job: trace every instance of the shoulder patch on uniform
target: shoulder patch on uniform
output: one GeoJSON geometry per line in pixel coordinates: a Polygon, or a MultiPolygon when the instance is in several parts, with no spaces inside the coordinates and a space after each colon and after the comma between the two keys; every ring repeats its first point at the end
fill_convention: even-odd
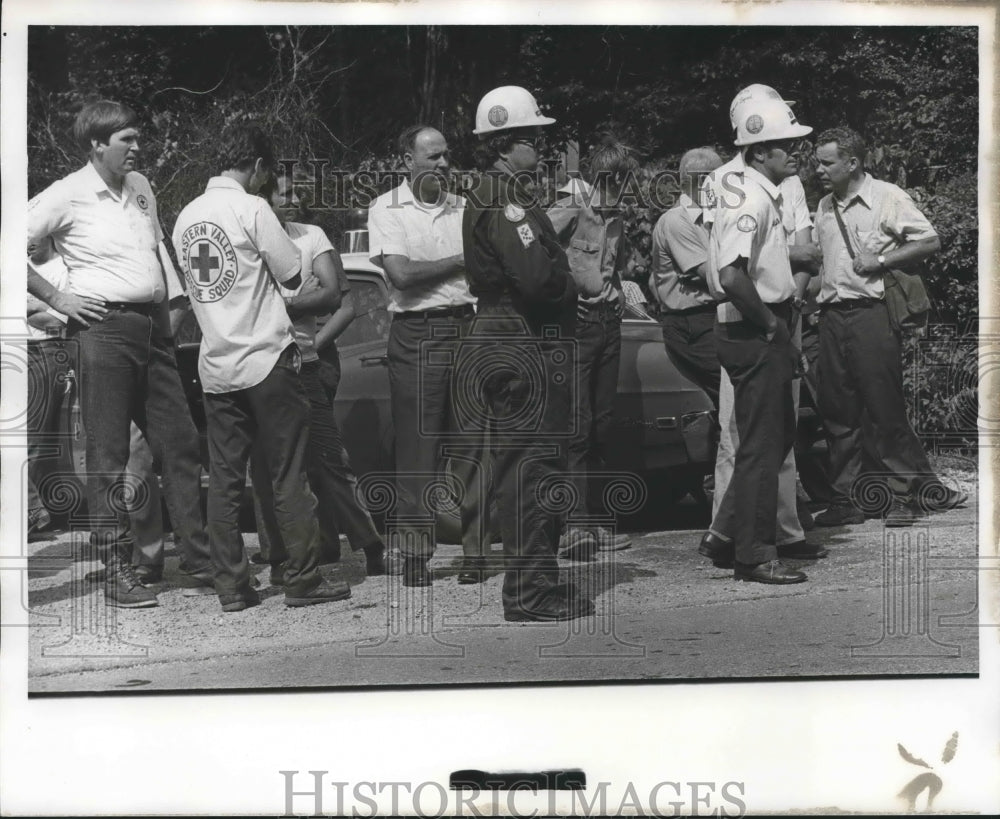
{"type": "Polygon", "coordinates": [[[737,221],[737,229],[743,232],[753,232],[757,227],[757,221],[751,214],[743,214],[737,221]]]}
{"type": "Polygon", "coordinates": [[[144,210],[148,209],[148,200],[144,195],[140,194],[136,197],[136,201],[140,208],[144,210]]]}
{"type": "Polygon", "coordinates": [[[508,204],[504,209],[504,215],[507,220],[513,222],[518,222],[525,218],[525,213],[524,209],[514,204],[508,204]]]}
{"type": "Polygon", "coordinates": [[[525,222],[517,226],[517,232],[522,243],[525,248],[529,247],[536,238],[529,224],[525,222]]]}

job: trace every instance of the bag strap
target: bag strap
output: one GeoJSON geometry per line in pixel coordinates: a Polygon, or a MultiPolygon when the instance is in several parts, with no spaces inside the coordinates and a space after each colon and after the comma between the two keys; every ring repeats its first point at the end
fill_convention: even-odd
{"type": "Polygon", "coordinates": [[[856,255],[850,241],[846,226],[841,216],[839,208],[833,195],[831,193],[831,205],[842,236],[845,242],[850,257],[853,261],[856,255]]]}

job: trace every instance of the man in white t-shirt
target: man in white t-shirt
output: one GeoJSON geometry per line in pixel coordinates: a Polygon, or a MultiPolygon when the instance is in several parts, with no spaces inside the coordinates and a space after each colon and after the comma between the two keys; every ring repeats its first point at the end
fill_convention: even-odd
{"type": "Polygon", "coordinates": [[[278,283],[294,289],[301,283],[301,254],[263,198],[253,195],[276,165],[271,141],[254,122],[232,125],[221,135],[216,165],[222,172],[209,180],[205,193],[186,206],[178,217],[173,234],[174,247],[187,280],[189,297],[203,335],[198,364],[205,404],[210,462],[208,501],[208,529],[215,572],[215,588],[224,611],[240,611],[260,601],[250,582],[249,566],[240,537],[238,520],[249,455],[256,439],[260,442],[270,469],[278,524],[288,553],[283,576],[286,606],[302,606],[345,599],[351,594],[348,584],[327,582],[319,572],[320,538],[316,515],[316,500],[309,487],[305,471],[309,408],[298,373],[302,361],[278,283]]]}
{"type": "Polygon", "coordinates": [[[105,598],[109,605],[132,608],[156,607],[156,595],[142,585],[131,568],[129,525],[114,502],[129,458],[131,421],[135,421],[162,461],[167,508],[182,552],[181,572],[192,593],[205,589],[211,578],[211,562],[200,504],[201,467],[197,433],[177,370],[170,334],[167,304],[179,282],[161,245],[163,239],[151,184],[135,170],[139,149],[138,117],[129,107],[106,100],[85,105],[74,122],[75,140],[90,160],[83,168],[54,183],[27,204],[28,247],[39,246],[50,237],[69,271],[65,288],[55,287],[28,266],[28,291],[68,318],[67,337],[77,345],[82,415],[87,431],[87,490],[93,542],[106,565],[105,598]]]}
{"type": "MultiPolygon", "coordinates": [[[[433,127],[418,125],[405,129],[398,141],[410,178],[376,199],[369,209],[369,252],[371,261],[385,270],[389,292],[388,311],[393,315],[387,351],[395,441],[395,461],[399,496],[395,511],[404,564],[403,583],[409,586],[428,586],[433,581],[427,565],[436,547],[420,522],[431,516],[421,499],[430,477],[440,471],[442,434],[454,430],[452,406],[452,366],[440,363],[454,356],[456,342],[467,335],[474,315],[474,301],[465,278],[462,237],[463,199],[447,192],[449,158],[446,138],[433,127]]],[[[478,478],[470,468],[458,470],[466,488],[461,509],[465,563],[458,579],[463,584],[482,580],[482,551],[478,478]]],[[[472,463],[458,458],[452,463],[472,463]]]]}

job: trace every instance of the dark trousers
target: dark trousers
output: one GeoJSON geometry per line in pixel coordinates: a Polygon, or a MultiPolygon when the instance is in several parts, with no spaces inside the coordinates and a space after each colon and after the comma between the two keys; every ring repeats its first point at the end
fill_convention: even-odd
{"type": "Polygon", "coordinates": [[[86,434],[88,509],[92,524],[92,537],[102,560],[129,560],[133,545],[126,505],[122,496],[123,476],[130,457],[130,422],[135,421],[162,467],[163,493],[176,539],[181,551],[181,573],[207,578],[211,573],[211,558],[200,503],[201,468],[198,438],[178,373],[171,341],[154,336],[150,317],[139,312],[111,310],[103,320],[85,328],[71,323],[70,332],[79,345],[81,407],[86,434]]]}
{"type": "MultiPolygon", "coordinates": [[[[781,465],[794,443],[795,419],[792,385],[795,364],[791,340],[767,342],[764,332],[748,320],[731,323],[717,323],[716,335],[719,360],[732,381],[734,389],[734,408],[739,438],[732,478],[713,522],[713,528],[734,541],[736,561],[747,564],[763,563],[777,558],[775,542],[778,495],[778,478],[781,465]]],[[[774,311],[780,321],[788,321],[787,309],[776,305],[774,311]]]]}
{"type": "Polygon", "coordinates": [[[577,491],[578,502],[577,512],[584,515],[594,511],[591,499],[596,496],[597,488],[588,478],[588,472],[606,468],[608,443],[613,417],[613,404],[617,391],[621,350],[621,320],[612,304],[604,304],[594,308],[579,310],[577,317],[575,335],[576,370],[575,387],[575,432],[569,441],[568,454],[568,469],[577,491]]]}
{"type": "Polygon", "coordinates": [[[818,394],[820,411],[829,434],[830,472],[834,502],[847,503],[862,467],[865,417],[871,422],[874,447],[889,490],[900,496],[915,495],[923,483],[936,478],[921,444],[908,422],[903,390],[900,337],[892,330],[884,303],[871,302],[824,309],[820,325],[818,371],[818,394]]]}
{"type": "Polygon", "coordinates": [[[69,430],[60,420],[71,402],[75,382],[71,374],[76,365],[76,344],[59,338],[27,342],[28,370],[28,385],[27,443],[28,505],[29,511],[45,506],[45,496],[49,494],[45,479],[50,473],[61,473],[54,481],[64,482],[72,472],[69,430]]]}
{"type": "Polygon", "coordinates": [[[710,305],[705,308],[683,313],[661,313],[661,322],[664,344],[668,356],[679,372],[704,391],[718,414],[721,371],[715,340],[714,328],[715,322],[715,305],[710,305]]]}
{"type": "MultiPolygon", "coordinates": [[[[309,404],[309,429],[306,468],[309,485],[317,499],[317,516],[323,545],[332,549],[339,549],[339,535],[343,531],[354,551],[382,543],[368,510],[358,500],[356,494],[357,480],[353,472],[334,417],[333,402],[339,378],[339,369],[321,360],[302,363],[300,375],[304,392],[309,404]]],[[[262,440],[258,438],[252,457],[252,478],[255,509],[262,555],[274,566],[287,560],[287,553],[274,512],[274,496],[262,440]]]]}
{"type": "Polygon", "coordinates": [[[481,470],[483,443],[482,435],[462,435],[455,411],[455,400],[463,400],[455,392],[454,369],[460,340],[468,335],[472,319],[453,317],[427,319],[395,316],[391,324],[387,351],[394,436],[398,498],[394,513],[394,527],[400,539],[400,548],[404,555],[430,559],[436,546],[427,533],[434,517],[433,500],[425,497],[426,490],[442,473],[444,446],[452,447],[457,454],[451,458],[451,474],[462,486],[460,507],[463,551],[466,557],[478,557],[488,550],[483,529],[483,498],[480,489],[484,482],[481,470]]]}
{"type": "Polygon", "coordinates": [[[563,341],[542,339],[542,328],[531,326],[510,303],[481,304],[467,342],[463,347],[460,364],[463,373],[474,374],[469,396],[481,395],[484,402],[478,413],[481,422],[491,424],[495,473],[494,485],[506,566],[502,595],[504,611],[532,611],[554,596],[565,598],[573,589],[560,583],[556,557],[561,511],[545,501],[566,468],[565,454],[571,411],[568,384],[573,375],[572,320],[562,330],[563,341]]]}
{"type": "Polygon", "coordinates": [[[297,369],[298,350],[293,343],[282,354],[269,375],[260,383],[250,388],[222,394],[204,393],[210,463],[210,479],[208,497],[208,527],[215,570],[215,587],[219,596],[246,595],[249,590],[249,567],[239,531],[239,512],[243,495],[248,461],[255,441],[259,443],[269,469],[274,512],[281,538],[289,554],[285,563],[285,589],[288,596],[305,596],[323,581],[318,569],[320,557],[319,530],[316,517],[316,500],[309,487],[305,467],[307,458],[309,406],[297,369]]]}

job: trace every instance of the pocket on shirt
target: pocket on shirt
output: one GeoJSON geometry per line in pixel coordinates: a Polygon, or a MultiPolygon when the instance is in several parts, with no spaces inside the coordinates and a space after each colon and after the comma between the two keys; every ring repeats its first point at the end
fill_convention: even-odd
{"type": "Polygon", "coordinates": [[[854,233],[860,249],[869,253],[878,254],[884,251],[886,247],[886,238],[879,230],[865,231],[858,230],[854,233]]]}
{"type": "Polygon", "coordinates": [[[571,269],[575,272],[583,274],[599,272],[601,245],[581,239],[572,239],[569,244],[567,255],[571,269]]]}

